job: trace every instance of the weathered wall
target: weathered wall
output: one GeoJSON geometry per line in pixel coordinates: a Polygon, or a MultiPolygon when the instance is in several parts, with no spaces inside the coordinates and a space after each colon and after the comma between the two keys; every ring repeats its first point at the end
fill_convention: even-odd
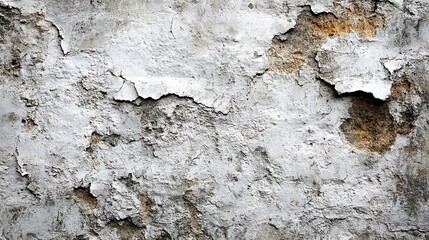
{"type": "Polygon", "coordinates": [[[255,1],[227,0],[0,0],[0,239],[424,239],[429,237],[429,131],[428,127],[429,75],[429,3],[424,0],[332,0],[259,0],[255,1]]]}

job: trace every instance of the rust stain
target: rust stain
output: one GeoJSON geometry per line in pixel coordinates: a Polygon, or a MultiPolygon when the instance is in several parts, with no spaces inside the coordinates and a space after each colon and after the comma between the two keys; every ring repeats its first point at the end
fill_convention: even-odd
{"type": "Polygon", "coordinates": [[[183,196],[184,206],[187,211],[187,225],[186,227],[189,232],[194,238],[195,239],[206,239],[205,233],[200,219],[201,213],[197,208],[194,203],[193,199],[195,200],[196,196],[191,187],[198,183],[194,180],[185,180],[184,185],[185,189],[186,189],[184,194],[183,196]]]}
{"type": "Polygon", "coordinates": [[[275,36],[272,41],[272,45],[268,53],[270,70],[279,73],[284,73],[288,74],[298,71],[305,64],[315,68],[316,64],[314,58],[317,53],[318,48],[322,45],[326,38],[333,37],[345,36],[352,32],[363,38],[375,38],[378,29],[383,29],[385,24],[385,18],[374,13],[375,4],[371,1],[362,1],[357,3],[349,3],[342,5],[334,3],[333,13],[323,13],[315,15],[308,9],[303,11],[298,17],[295,27],[286,33],[282,35],[275,36]]]}

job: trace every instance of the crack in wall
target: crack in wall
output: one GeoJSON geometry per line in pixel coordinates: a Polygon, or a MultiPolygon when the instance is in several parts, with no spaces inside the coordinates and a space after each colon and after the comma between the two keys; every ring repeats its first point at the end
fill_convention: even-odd
{"type": "Polygon", "coordinates": [[[57,39],[58,47],[60,48],[63,55],[63,56],[67,56],[69,52],[67,45],[64,39],[64,37],[61,30],[60,29],[53,21],[49,20],[45,17],[44,16],[44,20],[49,23],[51,27],[55,29],[57,35],[57,39]]]}
{"type": "Polygon", "coordinates": [[[25,178],[25,189],[33,196],[37,199],[40,200],[40,195],[41,194],[37,193],[36,188],[32,185],[32,181],[30,176],[25,168],[25,165],[27,164],[22,164],[19,159],[19,151],[16,147],[14,156],[16,163],[16,171],[24,180],[25,178]]]}
{"type": "Polygon", "coordinates": [[[139,97],[145,100],[158,100],[170,96],[175,96],[179,98],[192,100],[194,103],[212,110],[217,113],[227,115],[230,110],[229,101],[228,97],[224,94],[220,95],[208,90],[204,87],[205,83],[204,80],[191,78],[161,77],[131,77],[130,79],[120,74],[119,75],[111,71],[108,72],[112,75],[123,79],[123,85],[120,90],[115,94],[114,100],[121,101],[135,102],[139,97]]]}
{"type": "MultiPolygon", "coordinates": [[[[229,86],[238,91],[234,111],[226,117],[224,111],[228,106],[216,109],[215,102],[222,97],[217,92],[208,100],[199,96],[225,86],[208,81],[198,87],[209,91],[191,92],[183,86],[161,88],[164,81],[170,84],[199,81],[199,79],[177,79],[160,70],[159,76],[169,75],[154,87],[156,96],[152,98],[144,88],[137,92],[136,85],[143,85],[159,78],[152,77],[135,79],[112,73],[117,79],[106,74],[105,61],[98,61],[90,51],[85,52],[91,60],[91,65],[80,64],[82,55],[78,51],[65,58],[60,57],[51,28],[51,43],[55,45],[54,56],[63,60],[63,66],[47,65],[46,80],[41,81],[43,92],[35,98],[21,98],[27,107],[36,107],[40,103],[36,118],[29,117],[22,124],[29,128],[38,123],[46,131],[44,135],[30,139],[34,131],[21,132],[29,139],[18,149],[22,150],[36,141],[53,145],[36,154],[33,160],[31,151],[20,157],[21,161],[27,160],[29,173],[39,188],[38,193],[53,192],[43,196],[48,204],[60,202],[64,196],[61,188],[66,185],[67,203],[59,203],[62,210],[76,204],[70,198],[70,192],[81,210],[73,215],[89,219],[87,223],[63,225],[68,213],[55,215],[58,224],[47,230],[60,231],[67,227],[83,230],[76,234],[72,232],[63,238],[89,239],[115,237],[123,239],[170,239],[174,238],[217,239],[251,238],[266,239],[289,239],[332,234],[334,228],[345,232],[348,237],[393,236],[388,230],[372,229],[362,230],[352,224],[356,222],[373,227],[386,220],[378,215],[378,211],[386,210],[384,202],[379,206],[376,201],[390,201],[389,197],[380,197],[377,191],[384,193],[391,190],[379,182],[390,175],[375,169],[397,170],[391,156],[397,153],[380,157],[372,155],[371,171],[361,173],[360,159],[369,155],[350,152],[335,127],[346,112],[341,108],[348,102],[310,95],[318,93],[308,85],[301,87],[288,83],[293,92],[285,91],[278,82],[287,79],[266,72],[274,71],[271,67],[252,75],[238,75],[229,86]],[[239,101],[243,80],[266,84],[267,89],[260,88],[260,96],[252,95],[250,101],[239,101]],[[307,121],[313,117],[296,111],[311,111],[315,107],[332,107],[320,121],[307,121]],[[349,155],[359,164],[347,166],[346,179],[336,175],[330,176],[349,155]],[[305,123],[319,128],[310,136],[323,135],[318,141],[296,134],[305,123]],[[132,187],[112,189],[115,184],[125,182],[119,178],[128,174],[139,174],[132,187]],[[342,194],[355,194],[361,186],[372,188],[363,190],[365,202],[352,202],[360,198],[343,198],[342,194]],[[100,164],[84,176],[88,156],[100,164]],[[91,83],[109,84],[112,79],[115,84],[106,91],[99,91],[91,83]],[[98,182],[98,189],[93,188],[94,197],[87,186],[75,182],[98,182]],[[337,188],[333,198],[324,193],[328,184],[337,188]],[[69,82],[77,82],[82,73],[87,84],[78,81],[78,87],[70,87],[69,82]],[[309,176],[314,177],[303,180],[304,185],[298,185],[306,171],[315,171],[309,176]],[[296,215],[292,223],[280,217],[285,214],[296,215]],[[52,86],[60,86],[62,92],[54,94],[49,93],[52,86]],[[52,184],[44,185],[44,173],[52,177],[52,184]],[[372,174],[381,176],[374,181],[362,180],[362,176],[372,178],[372,174]],[[83,116],[78,124],[69,113],[83,116]],[[55,164],[63,173],[50,173],[55,164]],[[112,93],[118,89],[121,94],[113,97],[116,102],[111,101],[112,93]],[[236,154],[246,148],[247,158],[236,154]],[[260,108],[259,101],[267,101],[266,108],[260,108]],[[312,105],[308,100],[327,101],[312,105]],[[294,93],[294,87],[307,91],[294,93]],[[312,162],[309,170],[307,152],[312,162]],[[353,189],[347,190],[349,184],[354,184],[353,189]],[[57,82],[57,78],[71,81],[57,82]],[[141,139],[141,143],[127,144],[141,139]],[[110,128],[119,134],[110,134],[110,128]],[[320,217],[311,215],[314,210],[320,217]],[[370,222],[376,217],[377,223],[370,222]],[[84,153],[82,146],[88,147],[84,153]]],[[[345,95],[352,103],[349,111],[350,117],[340,126],[347,141],[356,148],[373,153],[387,154],[398,134],[407,135],[414,131],[415,106],[410,101],[414,87],[409,81],[392,84],[391,98],[383,102],[363,92],[345,95]],[[394,102],[401,106],[396,113],[390,108],[394,102]]],[[[354,7],[349,7],[344,14],[353,15],[356,21],[342,18],[340,13],[332,14],[328,13],[314,14],[306,8],[302,11],[295,28],[298,32],[302,21],[306,22],[305,31],[316,31],[309,41],[300,46],[297,42],[303,41],[298,34],[293,41],[288,39],[293,30],[275,39],[279,51],[293,51],[292,47],[310,48],[331,37],[344,37],[353,32],[366,40],[382,29],[374,10],[368,9],[369,18],[352,14],[354,7]]],[[[405,172],[398,179],[397,190],[406,206],[416,212],[424,212],[427,200],[427,171],[423,167],[405,172]]],[[[315,58],[316,49],[297,49],[301,52],[292,52],[279,73],[295,73],[307,65],[321,71],[315,58]]],[[[174,21],[176,41],[183,39],[179,27],[186,27],[186,23],[174,21]]],[[[251,10],[252,19],[264,5],[254,3],[251,10]]],[[[208,56],[208,61],[217,62],[221,56],[208,56]]],[[[62,34],[56,27],[58,41],[61,48],[62,34]]],[[[18,166],[18,171],[25,175],[26,165],[18,166]]],[[[51,236],[30,233],[27,237],[51,236]]],[[[354,4],[359,6],[359,1],[341,1],[354,4]]],[[[424,144],[409,147],[425,148],[424,144]]],[[[42,204],[37,209],[46,209],[42,204]]],[[[418,136],[416,142],[425,137],[418,136]]]]}

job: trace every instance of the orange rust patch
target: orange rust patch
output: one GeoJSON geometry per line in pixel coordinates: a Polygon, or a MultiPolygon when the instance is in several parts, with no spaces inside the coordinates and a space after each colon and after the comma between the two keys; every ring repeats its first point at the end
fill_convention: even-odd
{"type": "Polygon", "coordinates": [[[318,49],[328,37],[332,37],[345,36],[352,32],[364,38],[372,38],[376,36],[377,29],[384,29],[385,19],[381,16],[374,14],[375,3],[371,1],[361,1],[357,3],[348,3],[344,5],[334,4],[333,14],[324,13],[316,15],[311,13],[309,9],[303,11],[298,17],[295,27],[286,33],[282,35],[275,36],[272,41],[272,45],[268,53],[270,70],[279,73],[292,73],[299,70],[305,63],[311,67],[316,67],[315,57],[318,49]]]}

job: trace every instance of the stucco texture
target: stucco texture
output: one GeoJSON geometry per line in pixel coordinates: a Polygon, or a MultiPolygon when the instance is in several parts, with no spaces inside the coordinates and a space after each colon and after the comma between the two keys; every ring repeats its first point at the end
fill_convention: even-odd
{"type": "Polygon", "coordinates": [[[0,239],[202,239],[429,239],[429,81],[429,3],[425,0],[282,0],[43,0],[0,0],[0,239]]]}

